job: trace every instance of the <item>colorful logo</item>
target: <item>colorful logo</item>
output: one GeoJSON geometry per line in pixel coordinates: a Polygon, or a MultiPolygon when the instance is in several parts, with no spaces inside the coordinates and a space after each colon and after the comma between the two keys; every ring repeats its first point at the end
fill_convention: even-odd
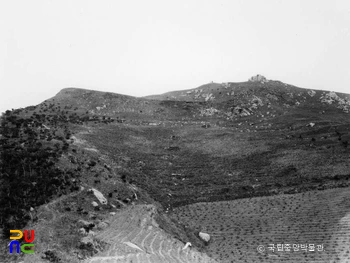
{"type": "Polygon", "coordinates": [[[26,254],[34,254],[34,244],[30,244],[34,241],[35,235],[35,234],[34,230],[31,230],[30,235],[30,237],[28,237],[28,230],[24,230],[24,234],[23,236],[23,232],[20,230],[10,230],[10,240],[12,240],[9,245],[9,251],[11,255],[13,252],[13,246],[16,245],[16,253],[19,254],[20,252],[21,251],[26,254]],[[27,243],[20,245],[19,240],[24,236],[24,239],[27,243]],[[31,249],[27,249],[30,247],[31,247],[31,249]],[[14,234],[16,235],[11,235],[14,234]]]}

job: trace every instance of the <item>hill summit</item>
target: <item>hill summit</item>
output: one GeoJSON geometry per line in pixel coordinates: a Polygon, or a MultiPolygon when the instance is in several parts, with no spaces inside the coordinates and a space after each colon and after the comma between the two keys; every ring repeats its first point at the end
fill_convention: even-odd
{"type": "MultiPolygon", "coordinates": [[[[303,107],[337,108],[348,114],[350,110],[350,95],[331,91],[326,91],[306,89],[298,87],[275,80],[267,80],[263,75],[252,76],[247,82],[208,83],[193,89],[169,92],[159,95],[146,96],[146,99],[194,102],[206,102],[219,107],[226,103],[225,106],[238,107],[245,109],[245,114],[253,114],[254,109],[261,107],[266,107],[280,111],[288,110],[288,108],[303,107]]],[[[271,109],[264,112],[271,112],[271,109]]]]}

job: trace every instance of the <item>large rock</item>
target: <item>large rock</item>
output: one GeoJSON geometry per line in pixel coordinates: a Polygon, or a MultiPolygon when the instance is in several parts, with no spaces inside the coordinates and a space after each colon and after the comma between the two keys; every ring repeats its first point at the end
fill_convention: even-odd
{"type": "Polygon", "coordinates": [[[92,192],[99,201],[101,204],[106,205],[108,203],[107,200],[100,191],[99,191],[96,189],[92,188],[88,190],[88,192],[92,192]]]}
{"type": "Polygon", "coordinates": [[[257,76],[253,76],[248,80],[251,82],[267,82],[267,79],[263,76],[259,74],[255,75],[257,76]]]}
{"type": "Polygon", "coordinates": [[[202,232],[199,232],[199,237],[206,242],[209,242],[210,238],[210,235],[206,233],[202,232]]]}

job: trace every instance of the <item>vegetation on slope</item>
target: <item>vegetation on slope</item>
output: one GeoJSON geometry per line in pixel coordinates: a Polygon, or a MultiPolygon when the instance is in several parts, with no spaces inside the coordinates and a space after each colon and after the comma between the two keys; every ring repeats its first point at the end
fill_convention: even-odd
{"type": "Polygon", "coordinates": [[[1,139],[0,144],[1,160],[1,176],[0,221],[5,235],[9,235],[9,228],[21,229],[33,216],[29,209],[43,204],[52,198],[52,196],[65,193],[66,189],[75,190],[77,186],[69,180],[72,176],[76,177],[77,173],[60,170],[54,166],[62,153],[68,150],[69,144],[66,140],[70,137],[64,126],[59,126],[54,130],[50,130],[44,127],[44,115],[34,114],[27,118],[20,117],[19,110],[12,112],[8,111],[2,116],[1,125],[1,139]]]}

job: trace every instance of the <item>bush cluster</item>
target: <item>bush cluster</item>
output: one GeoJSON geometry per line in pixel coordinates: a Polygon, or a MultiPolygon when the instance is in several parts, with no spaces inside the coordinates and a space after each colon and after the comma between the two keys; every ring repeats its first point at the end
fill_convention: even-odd
{"type": "Polygon", "coordinates": [[[6,237],[9,235],[9,229],[22,229],[29,220],[33,220],[34,213],[30,213],[30,208],[38,206],[50,201],[53,196],[65,190],[68,186],[72,186],[69,179],[72,175],[65,172],[57,168],[55,164],[62,153],[68,150],[69,144],[64,139],[70,135],[66,126],[58,124],[51,129],[43,128],[45,118],[38,114],[34,114],[29,117],[22,117],[19,110],[14,111],[8,111],[1,117],[0,136],[0,228],[3,228],[3,232],[6,237]]]}

